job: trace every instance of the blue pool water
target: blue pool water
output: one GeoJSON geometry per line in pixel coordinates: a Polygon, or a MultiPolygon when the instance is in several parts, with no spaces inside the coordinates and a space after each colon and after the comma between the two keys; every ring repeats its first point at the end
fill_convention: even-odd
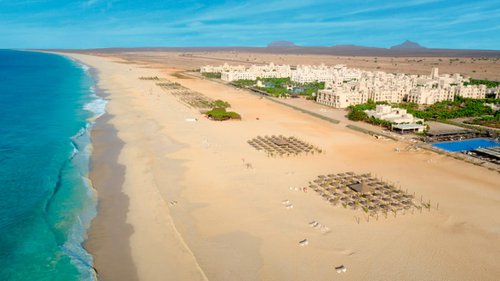
{"type": "Polygon", "coordinates": [[[18,281],[41,280],[93,280],[92,258],[82,247],[87,228],[96,211],[96,197],[87,176],[91,149],[89,131],[96,117],[104,112],[105,102],[94,94],[94,82],[86,67],[61,56],[42,53],[0,50],[0,256],[0,280],[18,281]]]}
{"type": "Polygon", "coordinates": [[[470,139],[468,140],[456,141],[436,143],[432,144],[434,146],[441,149],[452,152],[470,151],[479,148],[485,148],[489,147],[500,146],[500,143],[492,140],[484,139],[470,139]]]}

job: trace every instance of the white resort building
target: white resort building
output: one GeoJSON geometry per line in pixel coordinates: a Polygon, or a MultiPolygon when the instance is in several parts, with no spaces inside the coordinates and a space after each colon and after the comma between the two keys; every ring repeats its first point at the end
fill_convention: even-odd
{"type": "Polygon", "coordinates": [[[367,103],[368,99],[368,95],[361,93],[356,93],[340,88],[335,89],[319,90],[317,95],[316,102],[329,106],[336,108],[345,108],[351,105],[367,103]]]}
{"type": "Polygon", "coordinates": [[[393,123],[391,126],[391,130],[395,130],[404,133],[409,131],[412,132],[423,132],[426,127],[424,124],[424,120],[419,118],[415,118],[412,114],[407,113],[407,109],[395,108],[388,105],[376,105],[376,110],[365,110],[365,113],[370,117],[387,121],[393,123]]]}
{"type": "Polygon", "coordinates": [[[406,109],[397,108],[393,108],[388,105],[376,105],[376,110],[365,110],[368,116],[387,121],[397,124],[402,124],[422,123],[425,121],[422,119],[416,118],[411,114],[407,113],[406,109]]]}
{"type": "Polygon", "coordinates": [[[291,76],[292,72],[290,65],[276,65],[271,63],[268,65],[253,65],[249,67],[241,66],[230,66],[226,64],[222,66],[217,67],[209,66],[205,66],[200,69],[200,72],[204,72],[221,73],[221,80],[227,81],[229,82],[239,80],[255,80],[258,78],[285,78],[291,76]]]}
{"type": "Polygon", "coordinates": [[[446,89],[430,88],[416,87],[410,91],[407,97],[407,101],[412,103],[423,104],[434,104],[434,103],[446,100],[453,100],[456,92],[456,88],[454,86],[446,89]]]}
{"type": "MultiPolygon", "coordinates": [[[[487,92],[492,93],[494,89],[488,89],[483,85],[463,85],[470,80],[457,73],[452,75],[446,74],[440,76],[437,68],[432,69],[430,75],[418,75],[396,74],[379,71],[366,71],[358,69],[348,68],[344,65],[327,66],[323,64],[319,65],[299,65],[294,69],[289,65],[276,65],[271,63],[267,65],[235,66],[225,64],[221,66],[205,66],[200,69],[201,72],[212,72],[221,73],[221,79],[229,82],[239,80],[256,80],[260,78],[284,78],[289,77],[291,81],[299,83],[325,82],[325,89],[317,92],[317,102],[323,104],[337,108],[345,108],[351,105],[365,103],[370,99],[376,102],[400,103],[404,100],[419,104],[431,104],[446,100],[452,100],[457,96],[466,98],[481,99],[485,98],[487,92]]],[[[500,90],[495,90],[497,96],[500,90]]]]}

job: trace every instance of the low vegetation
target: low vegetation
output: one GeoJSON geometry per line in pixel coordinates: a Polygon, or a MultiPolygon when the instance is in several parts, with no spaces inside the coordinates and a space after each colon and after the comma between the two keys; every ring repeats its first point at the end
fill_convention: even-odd
{"type": "Polygon", "coordinates": [[[221,73],[211,72],[203,72],[201,73],[204,77],[209,78],[216,79],[220,79],[221,77],[221,73]]]}
{"type": "Polygon", "coordinates": [[[213,108],[222,108],[227,109],[225,108],[230,108],[231,106],[228,102],[221,100],[215,100],[210,103],[210,107],[213,108]]]}
{"type": "Polygon", "coordinates": [[[216,101],[211,101],[209,104],[210,110],[205,113],[208,118],[212,120],[218,121],[231,120],[229,119],[237,120],[241,120],[241,116],[237,113],[236,112],[228,111],[226,109],[231,107],[231,106],[228,102],[221,100],[214,100],[216,101]]]}
{"type": "Polygon", "coordinates": [[[303,95],[307,97],[311,97],[320,90],[325,88],[324,82],[299,83],[291,81],[291,78],[259,78],[259,80],[266,86],[262,87],[257,87],[261,90],[268,92],[268,93],[277,97],[282,96],[287,96],[293,94],[303,95]]]}
{"type": "Polygon", "coordinates": [[[239,120],[242,118],[241,117],[238,113],[234,112],[226,111],[226,109],[224,108],[213,108],[213,109],[207,112],[206,114],[208,118],[213,120],[220,121],[228,120],[233,119],[239,120]]]}
{"type": "Polygon", "coordinates": [[[368,119],[368,115],[362,110],[357,109],[353,108],[350,108],[350,110],[347,116],[349,120],[356,121],[364,121],[368,119]]]}
{"type": "Polygon", "coordinates": [[[464,123],[475,125],[479,125],[493,128],[500,129],[500,111],[497,111],[494,116],[484,116],[472,119],[473,120],[465,121],[464,123]]]}
{"type": "Polygon", "coordinates": [[[493,81],[487,80],[473,79],[471,78],[469,82],[464,82],[464,84],[465,86],[470,85],[486,85],[487,88],[494,88],[500,86],[500,81],[493,81]]]}
{"type": "Polygon", "coordinates": [[[421,110],[417,104],[409,103],[405,103],[394,105],[398,107],[407,109],[408,113],[412,113],[415,117],[427,120],[438,120],[451,119],[465,117],[478,117],[486,115],[493,115],[493,109],[489,106],[485,105],[485,103],[499,103],[500,99],[472,99],[457,97],[452,101],[442,101],[426,107],[421,110]]]}
{"type": "Polygon", "coordinates": [[[244,88],[246,87],[250,87],[255,85],[256,81],[252,80],[249,80],[244,79],[240,80],[234,81],[231,83],[234,84],[236,86],[244,88]]]}
{"type": "Polygon", "coordinates": [[[271,95],[276,97],[289,96],[294,94],[312,98],[315,93],[319,90],[324,89],[325,85],[324,82],[299,83],[291,81],[291,78],[258,78],[258,80],[262,82],[263,86],[259,87],[255,86],[257,81],[251,80],[238,80],[233,82],[233,84],[239,87],[255,87],[255,88],[268,93],[271,95]]]}

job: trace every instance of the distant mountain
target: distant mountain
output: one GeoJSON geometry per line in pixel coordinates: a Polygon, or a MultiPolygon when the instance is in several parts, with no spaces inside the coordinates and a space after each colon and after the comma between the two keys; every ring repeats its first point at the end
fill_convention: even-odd
{"type": "Polygon", "coordinates": [[[409,41],[411,40],[407,40],[402,43],[401,44],[390,47],[390,49],[395,50],[414,50],[423,49],[427,49],[427,48],[422,46],[419,44],[415,42],[409,41]]]}
{"type": "Polygon", "coordinates": [[[369,50],[378,49],[382,49],[384,48],[374,47],[362,46],[358,45],[348,44],[342,44],[338,45],[334,45],[329,48],[333,49],[337,49],[342,50],[340,49],[351,50],[369,50]]]}
{"type": "Polygon", "coordinates": [[[294,43],[289,41],[282,40],[280,41],[274,41],[268,44],[267,47],[298,47],[294,43]]]}
{"type": "Polygon", "coordinates": [[[52,49],[51,51],[83,53],[108,53],[138,51],[161,52],[182,52],[188,54],[192,52],[214,52],[218,51],[241,52],[269,53],[280,54],[310,54],[325,55],[348,56],[361,56],[412,57],[416,56],[423,57],[481,57],[496,58],[500,57],[500,50],[479,50],[457,49],[443,49],[427,48],[413,42],[407,40],[401,44],[388,48],[372,47],[344,44],[346,45],[322,46],[300,46],[288,41],[276,41],[272,42],[266,47],[246,47],[242,46],[210,47],[153,47],[131,48],[108,48],[77,50],[70,50],[52,49]]]}

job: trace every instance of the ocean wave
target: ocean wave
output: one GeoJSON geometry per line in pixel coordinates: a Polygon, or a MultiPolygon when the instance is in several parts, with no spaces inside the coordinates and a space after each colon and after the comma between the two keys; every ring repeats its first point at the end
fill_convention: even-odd
{"type": "Polygon", "coordinates": [[[97,280],[95,270],[93,266],[93,257],[81,246],[87,238],[87,231],[93,218],[96,216],[97,212],[96,210],[97,198],[95,191],[90,180],[86,177],[82,175],[82,179],[87,191],[87,197],[89,198],[89,202],[83,210],[79,214],[77,218],[77,222],[73,225],[68,234],[64,243],[61,247],[61,249],[66,255],[70,257],[72,263],[79,270],[80,276],[80,280],[95,281],[97,280]]]}
{"type": "Polygon", "coordinates": [[[70,160],[74,158],[78,153],[79,151],[77,146],[75,142],[72,141],[71,143],[72,147],[72,151],[70,156],[69,158],[70,160]]]}
{"type": "MultiPolygon", "coordinates": [[[[90,137],[90,132],[96,120],[106,112],[107,101],[96,94],[96,88],[94,80],[94,84],[88,87],[89,101],[83,105],[83,110],[90,112],[91,116],[87,120],[85,127],[81,128],[78,133],[71,137],[71,141],[74,148],[70,160],[78,169],[87,194],[88,201],[83,210],[79,213],[77,222],[72,226],[65,242],[60,248],[71,258],[71,262],[77,267],[80,273],[81,280],[92,281],[97,280],[95,268],[93,266],[93,256],[85,250],[82,245],[87,238],[87,231],[93,218],[97,215],[97,194],[90,179],[88,178],[90,157],[93,149],[90,137]]],[[[79,62],[76,63],[84,70],[86,75],[90,75],[90,67],[79,62]]]]}
{"type": "MultiPolygon", "coordinates": [[[[97,281],[97,273],[93,265],[93,256],[85,250],[82,245],[87,238],[87,231],[93,218],[97,215],[97,193],[93,186],[91,181],[88,177],[89,171],[89,163],[93,148],[90,136],[90,132],[96,121],[100,117],[105,114],[106,110],[107,101],[96,94],[96,87],[95,80],[92,79],[94,83],[88,88],[89,92],[90,101],[83,106],[83,109],[93,114],[87,121],[85,127],[80,130],[73,140],[77,148],[81,147],[75,156],[85,161],[77,161],[78,159],[72,160],[80,163],[79,168],[81,174],[81,178],[86,187],[88,197],[90,200],[87,206],[79,215],[79,223],[74,225],[66,242],[63,246],[65,251],[72,257],[72,261],[79,270],[82,280],[86,280],[97,281]]],[[[90,68],[82,63],[79,63],[84,70],[86,75],[90,75],[90,68]]]]}
{"type": "Polygon", "coordinates": [[[72,159],[78,154],[79,150],[78,140],[79,138],[88,134],[88,131],[91,126],[91,124],[90,123],[86,123],[85,127],[81,128],[80,129],[75,135],[70,138],[71,142],[70,143],[72,147],[72,152],[69,158],[70,160],[72,159]]]}
{"type": "Polygon", "coordinates": [[[86,65],[74,58],[69,56],[63,56],[67,59],[71,61],[77,65],[79,67],[85,72],[86,72],[87,75],[90,70],[90,67],[86,65]]]}
{"type": "Polygon", "coordinates": [[[93,257],[81,246],[87,238],[87,231],[92,220],[97,215],[97,195],[92,183],[88,177],[89,169],[89,163],[92,150],[92,144],[90,138],[90,131],[93,123],[87,122],[85,127],[80,129],[78,133],[71,138],[71,142],[74,148],[70,160],[79,171],[81,180],[86,191],[86,203],[84,207],[78,215],[77,220],[71,228],[66,238],[65,243],[61,246],[61,250],[70,257],[72,263],[78,268],[80,275],[80,280],[93,281],[97,280],[95,270],[93,266],[93,257]]]}
{"type": "MultiPolygon", "coordinates": [[[[90,139],[90,127],[88,122],[85,128],[80,128],[79,132],[72,137],[70,143],[73,149],[69,158],[62,166],[59,171],[58,177],[52,194],[47,201],[45,209],[46,213],[50,213],[49,208],[53,203],[57,204],[56,197],[61,188],[65,183],[64,174],[73,171],[78,173],[80,180],[72,184],[78,184],[83,192],[80,198],[82,204],[71,226],[66,233],[64,243],[58,247],[65,255],[69,257],[70,261],[77,269],[80,275],[78,279],[84,281],[97,281],[96,274],[93,264],[93,258],[82,246],[87,237],[87,231],[92,220],[97,215],[97,197],[96,192],[88,176],[89,170],[89,164],[92,147],[90,139]]],[[[55,228],[54,233],[59,232],[55,228]]]]}
{"type": "Polygon", "coordinates": [[[83,70],[87,73],[89,72],[90,68],[90,67],[84,64],[80,63],[78,63],[83,70]]]}
{"type": "Polygon", "coordinates": [[[90,119],[91,122],[93,122],[98,118],[103,115],[106,111],[106,109],[107,101],[100,97],[95,94],[91,95],[92,100],[84,105],[84,109],[94,114],[90,119]]]}
{"type": "Polygon", "coordinates": [[[87,131],[88,126],[84,127],[86,128],[82,128],[78,131],[79,132],[70,138],[73,140],[75,140],[84,135],[88,132],[87,131]]]}

